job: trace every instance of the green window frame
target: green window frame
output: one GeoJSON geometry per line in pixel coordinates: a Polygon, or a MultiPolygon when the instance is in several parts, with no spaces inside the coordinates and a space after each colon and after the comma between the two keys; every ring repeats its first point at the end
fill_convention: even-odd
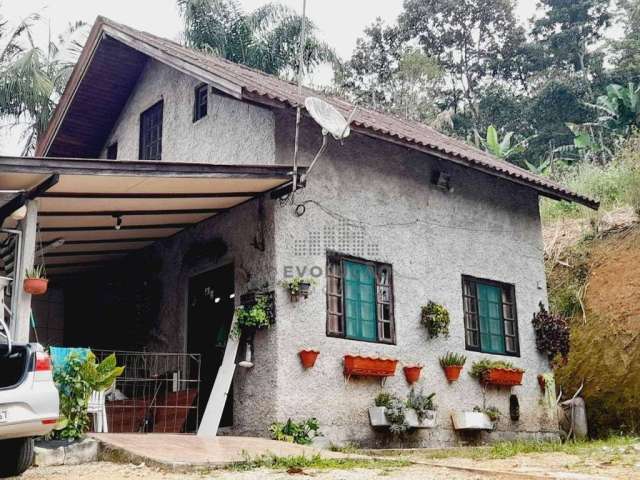
{"type": "Polygon", "coordinates": [[[391,265],[333,253],[328,253],[326,275],[327,283],[327,335],[354,340],[395,344],[395,336],[392,273],[391,265]]]}
{"type": "Polygon", "coordinates": [[[515,289],[514,285],[467,276],[463,276],[462,281],[463,305],[465,332],[465,344],[467,350],[478,351],[493,354],[519,356],[519,346],[515,289]]]}

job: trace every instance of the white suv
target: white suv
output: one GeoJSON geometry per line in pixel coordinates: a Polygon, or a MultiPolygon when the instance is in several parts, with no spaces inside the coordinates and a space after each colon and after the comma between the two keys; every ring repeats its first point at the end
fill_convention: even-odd
{"type": "Polygon", "coordinates": [[[40,344],[34,343],[19,345],[0,344],[0,477],[15,476],[25,471],[33,462],[34,437],[44,435],[50,432],[57,422],[59,415],[59,401],[58,392],[53,381],[51,360],[40,344]]]}

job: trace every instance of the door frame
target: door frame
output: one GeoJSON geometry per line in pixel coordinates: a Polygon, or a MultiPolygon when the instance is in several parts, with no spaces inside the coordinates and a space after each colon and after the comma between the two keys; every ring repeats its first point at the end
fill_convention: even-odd
{"type": "MultiPolygon", "coordinates": [[[[188,338],[189,316],[189,305],[190,285],[193,278],[208,272],[230,265],[233,267],[234,277],[234,292],[235,290],[235,263],[231,257],[216,261],[209,261],[201,263],[185,272],[183,284],[186,284],[182,300],[183,306],[182,325],[183,343],[182,348],[183,352],[188,353],[188,338]]],[[[236,306],[238,299],[234,298],[236,306]]]]}

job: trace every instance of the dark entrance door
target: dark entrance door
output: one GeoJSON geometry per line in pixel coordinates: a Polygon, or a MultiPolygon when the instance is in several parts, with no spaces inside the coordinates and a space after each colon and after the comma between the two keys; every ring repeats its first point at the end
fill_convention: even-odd
{"type": "MultiPolygon", "coordinates": [[[[187,352],[192,353],[197,353],[201,355],[200,389],[198,408],[199,412],[198,425],[201,419],[207,404],[218,370],[221,366],[234,310],[234,274],[233,265],[229,264],[211,271],[206,272],[191,278],[189,285],[189,298],[187,340],[187,352]]],[[[230,391],[227,399],[220,426],[232,426],[232,418],[233,392],[230,391]]]]}

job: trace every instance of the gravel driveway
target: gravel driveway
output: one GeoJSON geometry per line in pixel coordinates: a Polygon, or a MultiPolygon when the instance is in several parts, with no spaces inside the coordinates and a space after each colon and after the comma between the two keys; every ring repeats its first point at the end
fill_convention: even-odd
{"type": "Polygon", "coordinates": [[[175,473],[169,473],[150,468],[144,465],[118,464],[103,462],[98,462],[75,466],[49,467],[39,467],[28,470],[21,478],[25,480],[45,479],[50,480],[73,480],[80,479],[103,480],[128,479],[163,480],[202,480],[207,479],[238,480],[279,480],[284,479],[291,480],[297,478],[303,479],[311,477],[318,480],[363,480],[379,478],[383,480],[415,479],[434,480],[468,480],[484,478],[476,475],[437,469],[425,466],[416,466],[388,469],[315,470],[310,469],[299,472],[274,471],[265,469],[259,469],[241,472],[236,471],[216,470],[206,473],[193,473],[189,474],[175,473]]]}

